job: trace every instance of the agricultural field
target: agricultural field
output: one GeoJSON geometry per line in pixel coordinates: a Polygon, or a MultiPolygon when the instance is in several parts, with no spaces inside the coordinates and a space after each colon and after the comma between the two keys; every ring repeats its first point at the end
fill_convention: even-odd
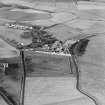
{"type": "MultiPolygon", "coordinates": [[[[17,59],[13,57],[19,57],[20,53],[18,48],[17,50],[10,42],[21,43],[26,46],[32,43],[32,37],[24,38],[20,36],[25,32],[25,30],[9,28],[4,25],[9,22],[22,22],[27,24],[38,25],[48,27],[43,31],[48,31],[52,35],[59,40],[64,41],[70,39],[79,40],[88,36],[94,36],[89,38],[86,42],[84,40],[85,46],[81,41],[75,45],[73,51],[77,58],[77,65],[79,70],[79,80],[77,77],[76,73],[76,69],[74,64],[69,57],[65,56],[57,55],[40,54],[34,51],[24,51],[24,55],[26,75],[25,96],[24,105],[34,105],[32,104],[41,105],[105,105],[105,91],[104,87],[105,81],[104,75],[105,70],[104,64],[105,36],[104,38],[105,32],[105,3],[98,3],[93,0],[95,2],[80,1],[76,4],[74,0],[49,0],[34,0],[1,0],[0,7],[0,63],[7,62],[11,65],[11,63],[19,63],[19,68],[11,68],[5,72],[8,74],[5,74],[0,68],[0,87],[4,86],[17,104],[20,100],[18,95],[21,81],[19,80],[15,81],[14,78],[21,74],[21,71],[23,71],[22,63],[21,59],[17,59]],[[79,81],[79,85],[81,90],[77,89],[77,82],[79,81]],[[3,60],[7,58],[9,60],[3,60]],[[91,8],[86,8],[89,6],[91,8]],[[72,69],[71,67],[72,64],[72,69]]],[[[0,98],[1,105],[5,105],[0,98]]],[[[20,78],[22,77],[17,77],[20,78]]]]}
{"type": "Polygon", "coordinates": [[[25,105],[29,105],[34,103],[40,105],[44,105],[42,104],[49,105],[66,105],[64,104],[69,105],[95,105],[93,101],[84,95],[77,91],[76,87],[75,89],[76,83],[76,79],[70,76],[71,75],[66,76],[68,75],[64,76],[51,77],[36,77],[32,78],[34,77],[28,78],[26,79],[25,100],[25,105]],[[34,87],[29,87],[32,86],[34,87]]]}
{"type": "MultiPolygon", "coordinates": [[[[95,105],[93,101],[84,95],[77,91],[76,86],[76,78],[74,74],[72,73],[69,60],[70,60],[68,57],[55,55],[49,55],[36,53],[32,51],[26,51],[25,54],[26,73],[27,74],[26,79],[25,96],[25,102],[24,100],[25,105],[29,105],[34,103],[40,105],[46,104],[47,105],[57,105],[55,104],[62,105],[66,105],[64,104],[70,105],[68,104],[75,105],[81,105],[86,103],[86,105],[95,105]],[[32,87],[29,86],[31,85],[32,87]]],[[[74,72],[75,69],[76,68],[72,68],[74,72]]]]}
{"type": "Polygon", "coordinates": [[[105,53],[104,55],[105,49],[105,39],[104,34],[102,35],[91,38],[90,39],[90,40],[87,47],[86,46],[86,50],[85,52],[81,57],[80,55],[78,59],[79,63],[78,61],[78,66],[80,70],[80,86],[83,91],[87,93],[91,96],[96,99],[96,102],[100,105],[104,105],[105,103],[104,99],[105,97],[104,90],[105,92],[105,75],[104,77],[105,73],[105,68],[104,70],[105,66],[104,64],[105,60],[105,53]]]}
{"type": "Polygon", "coordinates": [[[27,73],[27,74],[30,78],[31,76],[34,77],[39,75],[40,76],[58,76],[56,75],[60,76],[72,74],[72,73],[69,60],[71,59],[71,58],[67,56],[68,57],[59,55],[42,54],[37,52],[31,51],[25,51],[24,55],[25,54],[26,69],[27,73]]]}

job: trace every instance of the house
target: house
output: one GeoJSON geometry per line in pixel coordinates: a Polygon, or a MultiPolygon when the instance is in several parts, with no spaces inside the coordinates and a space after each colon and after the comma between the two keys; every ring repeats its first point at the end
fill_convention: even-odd
{"type": "Polygon", "coordinates": [[[5,26],[9,28],[17,29],[24,30],[29,30],[33,29],[33,25],[24,23],[12,22],[8,22],[10,23],[6,23],[5,26]]]}

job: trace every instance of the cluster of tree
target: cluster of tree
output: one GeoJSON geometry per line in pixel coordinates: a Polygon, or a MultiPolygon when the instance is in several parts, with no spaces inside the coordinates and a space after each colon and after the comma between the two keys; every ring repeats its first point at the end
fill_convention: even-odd
{"type": "Polygon", "coordinates": [[[74,54],[78,56],[80,56],[84,54],[88,45],[89,41],[89,39],[81,39],[80,41],[79,39],[79,43],[78,41],[74,46],[74,48],[72,48],[73,55],[74,54]]]}
{"type": "Polygon", "coordinates": [[[54,37],[53,36],[52,34],[46,31],[38,29],[33,29],[29,31],[28,35],[31,35],[32,39],[32,43],[27,46],[24,47],[27,48],[37,48],[42,47],[46,44],[50,46],[52,44],[56,41],[58,40],[54,37]]]}

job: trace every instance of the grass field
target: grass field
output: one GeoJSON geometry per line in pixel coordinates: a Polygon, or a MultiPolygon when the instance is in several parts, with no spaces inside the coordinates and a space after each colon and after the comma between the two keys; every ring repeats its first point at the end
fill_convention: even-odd
{"type": "Polygon", "coordinates": [[[105,100],[104,102],[105,96],[105,63],[104,65],[105,61],[105,36],[103,35],[99,35],[101,36],[98,36],[91,38],[89,43],[86,49],[86,50],[85,54],[80,57],[79,57],[78,61],[79,61],[80,79],[80,85],[82,90],[87,93],[91,96],[93,96],[96,100],[99,105],[105,105],[105,100]]]}
{"type": "Polygon", "coordinates": [[[15,40],[20,43],[23,43],[25,45],[29,44],[29,42],[30,44],[32,39],[28,38],[30,39],[25,39],[20,37],[20,35],[25,31],[21,30],[13,29],[7,28],[4,26],[0,26],[0,35],[2,39],[2,36],[5,40],[6,39],[8,38],[11,42],[11,40],[15,40]]]}

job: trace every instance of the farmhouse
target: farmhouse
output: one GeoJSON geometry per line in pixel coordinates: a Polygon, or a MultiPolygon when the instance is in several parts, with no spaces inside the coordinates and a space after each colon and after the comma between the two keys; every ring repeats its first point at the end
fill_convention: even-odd
{"type": "Polygon", "coordinates": [[[33,29],[33,26],[29,24],[23,23],[11,22],[10,23],[6,23],[5,26],[9,28],[11,28],[23,30],[29,30],[33,29]]]}

